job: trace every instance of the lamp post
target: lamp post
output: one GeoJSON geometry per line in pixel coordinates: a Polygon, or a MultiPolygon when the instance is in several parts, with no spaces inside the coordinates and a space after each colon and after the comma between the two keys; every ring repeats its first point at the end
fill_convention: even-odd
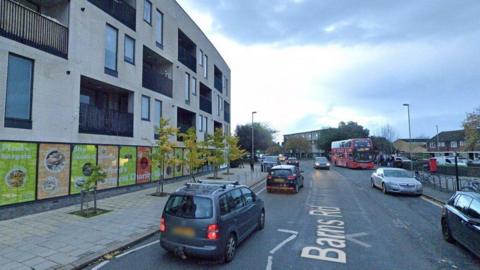
{"type": "Polygon", "coordinates": [[[413,173],[413,168],[412,151],[412,145],[411,128],[410,111],[410,104],[403,104],[403,106],[407,107],[408,119],[409,137],[409,148],[410,164],[410,168],[413,173]]]}
{"type": "Polygon", "coordinates": [[[252,142],[251,151],[251,158],[253,164],[255,162],[254,157],[254,114],[258,113],[255,111],[253,111],[252,114],[251,131],[252,142]]]}

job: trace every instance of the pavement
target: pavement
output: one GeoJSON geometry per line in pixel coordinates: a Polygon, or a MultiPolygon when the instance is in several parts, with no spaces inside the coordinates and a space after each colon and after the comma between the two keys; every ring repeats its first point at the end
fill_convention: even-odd
{"type": "Polygon", "coordinates": [[[94,270],[127,269],[262,269],[293,269],[297,270],[318,269],[391,269],[395,270],[412,269],[420,270],[427,269],[480,269],[480,260],[460,246],[448,243],[442,239],[440,223],[441,209],[439,204],[423,197],[386,195],[370,186],[370,171],[362,171],[339,168],[333,168],[329,171],[312,170],[310,162],[302,162],[302,167],[305,171],[305,187],[297,194],[275,193],[266,193],[264,181],[252,188],[265,201],[266,223],[264,230],[255,232],[239,246],[235,259],[230,264],[223,264],[213,261],[190,258],[183,260],[168,253],[159,246],[157,233],[147,238],[109,260],[86,268],[94,270]]]}
{"type": "MultiPolygon", "coordinates": [[[[147,238],[158,231],[159,222],[162,211],[168,197],[155,197],[149,195],[155,192],[155,187],[106,199],[98,200],[98,207],[112,211],[89,219],[69,214],[74,211],[79,210],[79,205],[59,209],[0,222],[0,269],[5,270],[13,269],[17,270],[26,269],[34,270],[53,269],[73,269],[85,266],[103,255],[130,245],[147,238]]],[[[225,175],[220,171],[220,175],[225,179],[238,181],[242,184],[251,185],[264,178],[265,174],[259,172],[259,166],[254,173],[250,173],[250,167],[230,169],[232,175],[225,175]]],[[[165,192],[173,192],[189,180],[185,180],[165,185],[165,192]]]]}

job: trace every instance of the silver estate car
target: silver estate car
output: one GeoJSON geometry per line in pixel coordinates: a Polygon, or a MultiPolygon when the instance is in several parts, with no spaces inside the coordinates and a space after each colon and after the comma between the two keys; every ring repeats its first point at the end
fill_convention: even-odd
{"type": "Polygon", "coordinates": [[[411,173],[403,169],[395,168],[378,168],[371,176],[371,184],[372,188],[381,188],[384,194],[393,193],[399,193],[417,195],[422,195],[423,191],[423,187],[421,183],[413,177],[411,173]]]}
{"type": "Polygon", "coordinates": [[[165,206],[160,222],[160,244],[166,250],[184,259],[188,256],[219,259],[226,263],[233,260],[238,244],[245,239],[253,232],[264,228],[265,218],[264,202],[252,191],[247,187],[232,182],[210,181],[204,181],[197,183],[188,183],[170,196],[165,206]]]}

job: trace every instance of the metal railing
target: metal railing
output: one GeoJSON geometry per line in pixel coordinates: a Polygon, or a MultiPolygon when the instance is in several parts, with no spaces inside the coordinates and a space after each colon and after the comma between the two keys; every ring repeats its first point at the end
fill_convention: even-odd
{"type": "Polygon", "coordinates": [[[123,0],[87,0],[125,25],[133,30],[137,29],[136,28],[136,9],[127,4],[127,2],[123,0]]]}
{"type": "Polygon", "coordinates": [[[188,50],[180,46],[178,48],[178,60],[193,71],[196,72],[197,63],[196,56],[194,55],[188,50]]]}
{"type": "Polygon", "coordinates": [[[200,110],[211,114],[212,112],[212,104],[211,100],[204,96],[200,95],[200,110]]]}
{"type": "Polygon", "coordinates": [[[165,76],[159,73],[154,70],[147,68],[143,68],[142,83],[143,87],[164,95],[165,95],[169,97],[173,97],[173,84],[172,80],[165,76]]]}
{"type": "Polygon", "coordinates": [[[69,31],[67,27],[45,17],[38,13],[12,1],[8,0],[0,0],[0,35],[18,42],[64,58],[68,58],[68,41],[69,31]]]}
{"type": "Polygon", "coordinates": [[[120,112],[111,110],[103,110],[88,104],[80,104],[79,127],[79,132],[82,133],[97,134],[121,136],[129,137],[133,137],[133,114],[120,112]]]}

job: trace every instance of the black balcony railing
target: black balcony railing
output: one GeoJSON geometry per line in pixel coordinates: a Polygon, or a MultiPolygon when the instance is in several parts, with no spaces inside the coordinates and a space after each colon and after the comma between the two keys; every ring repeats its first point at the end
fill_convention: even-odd
{"type": "Polygon", "coordinates": [[[103,110],[88,104],[80,104],[79,131],[81,133],[111,135],[129,137],[133,137],[133,114],[120,112],[111,110],[103,110]]]}
{"type": "Polygon", "coordinates": [[[169,97],[173,97],[173,84],[172,80],[159,73],[154,70],[148,68],[144,68],[143,71],[142,85],[143,87],[164,95],[169,97]]]}
{"type": "Polygon", "coordinates": [[[222,77],[215,76],[214,79],[214,86],[218,91],[222,93],[223,91],[223,86],[222,77]]]}
{"type": "Polygon", "coordinates": [[[212,103],[210,99],[206,97],[202,96],[200,96],[200,109],[203,111],[211,114],[212,112],[212,103]]]}
{"type": "Polygon", "coordinates": [[[41,50],[64,58],[68,58],[68,38],[69,32],[68,27],[62,25],[41,15],[41,14],[29,9],[9,0],[0,0],[0,35],[27,45],[41,50]]]}
{"type": "Polygon", "coordinates": [[[193,54],[188,50],[180,46],[178,48],[178,60],[190,69],[195,72],[196,72],[197,63],[196,56],[193,54]]]}
{"type": "Polygon", "coordinates": [[[119,21],[128,27],[135,31],[136,27],[136,9],[127,4],[125,0],[87,0],[99,8],[119,21]]]}

